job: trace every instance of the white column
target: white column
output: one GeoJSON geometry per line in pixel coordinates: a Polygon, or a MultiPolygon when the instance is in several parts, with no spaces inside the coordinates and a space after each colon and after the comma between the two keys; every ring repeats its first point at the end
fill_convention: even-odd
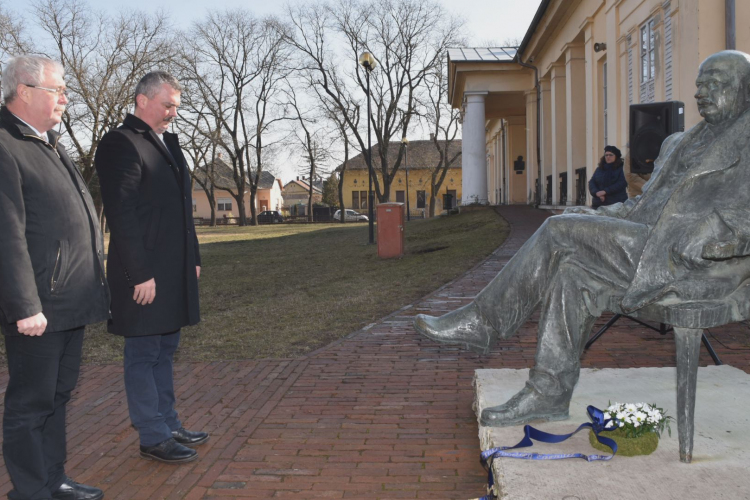
{"type": "MultiPolygon", "coordinates": [[[[542,204],[546,204],[547,194],[547,176],[552,174],[552,111],[551,102],[551,83],[549,75],[540,80],[542,92],[542,120],[541,118],[542,136],[541,160],[542,166],[542,204]]],[[[554,191],[554,178],[552,188],[554,191]]]]}
{"type": "Polygon", "coordinates": [[[574,45],[570,44],[565,52],[566,62],[566,102],[567,156],[566,160],[567,168],[567,205],[575,205],[575,169],[586,166],[586,68],[583,45],[574,45]]]}
{"type": "Polygon", "coordinates": [[[536,193],[536,180],[538,176],[537,137],[537,92],[535,88],[534,90],[525,92],[526,100],[526,121],[525,125],[526,131],[526,166],[527,204],[534,204],[536,193]]]}
{"type": "Polygon", "coordinates": [[[565,66],[561,64],[553,64],[551,71],[551,157],[552,162],[551,166],[552,182],[552,202],[554,206],[560,203],[560,182],[559,173],[566,171],[567,165],[567,130],[566,107],[566,81],[565,66]]]}
{"type": "Polygon", "coordinates": [[[488,204],[487,177],[485,119],[485,97],[487,93],[465,93],[464,115],[462,125],[462,204],[465,205],[473,203],[488,204]]]}

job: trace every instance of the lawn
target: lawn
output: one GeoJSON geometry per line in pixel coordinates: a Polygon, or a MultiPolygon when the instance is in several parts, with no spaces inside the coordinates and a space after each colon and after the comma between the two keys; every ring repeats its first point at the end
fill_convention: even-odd
{"type": "MultiPolygon", "coordinates": [[[[299,356],[339,339],[420,298],[460,275],[482,260],[503,242],[508,233],[507,223],[490,209],[453,216],[408,222],[405,229],[406,245],[403,259],[378,259],[375,245],[367,245],[368,229],[364,223],[198,228],[203,267],[200,282],[202,323],[184,329],[178,359],[184,361],[200,361],[299,356]]],[[[91,363],[118,362],[122,355],[122,339],[106,333],[104,324],[88,328],[83,361],[91,363]]]]}

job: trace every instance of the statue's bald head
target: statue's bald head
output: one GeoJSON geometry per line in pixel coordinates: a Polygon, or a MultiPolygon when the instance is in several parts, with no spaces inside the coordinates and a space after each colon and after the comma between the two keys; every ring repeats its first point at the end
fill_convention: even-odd
{"type": "Polygon", "coordinates": [[[697,91],[695,95],[700,113],[709,124],[716,125],[735,118],[750,107],[750,55],[739,51],[732,51],[728,50],[719,52],[710,56],[700,65],[698,77],[696,81],[697,91]]]}

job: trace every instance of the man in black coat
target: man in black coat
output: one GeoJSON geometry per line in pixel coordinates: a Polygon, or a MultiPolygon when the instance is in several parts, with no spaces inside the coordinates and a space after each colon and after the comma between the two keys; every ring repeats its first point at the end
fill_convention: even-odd
{"type": "Polygon", "coordinates": [[[141,457],[169,463],[181,463],[197,459],[197,452],[189,447],[205,442],[209,436],[203,432],[191,432],[184,429],[176,413],[172,366],[182,327],[199,323],[198,279],[200,275],[200,258],[193,220],[190,175],[176,135],[166,132],[180,105],[181,85],[170,74],[158,71],[147,74],[136,86],[134,115],[128,114],[122,125],[104,136],[97,150],[95,162],[100,182],[105,214],[111,233],[107,270],[112,296],[110,332],[125,337],[124,374],[130,419],[139,432],[141,457]]]}
{"type": "Polygon", "coordinates": [[[66,442],[65,421],[66,405],[78,379],[84,326],[108,319],[109,296],[104,274],[103,243],[95,208],[83,178],[58,141],[60,135],[50,130],[60,122],[68,100],[61,65],[44,57],[22,56],[11,59],[3,69],[2,80],[5,105],[0,110],[0,280],[0,328],[4,335],[8,362],[9,380],[6,391],[3,427],[3,455],[14,489],[7,495],[12,499],[98,499],[104,496],[100,489],[76,483],[65,476],[66,442]]]}

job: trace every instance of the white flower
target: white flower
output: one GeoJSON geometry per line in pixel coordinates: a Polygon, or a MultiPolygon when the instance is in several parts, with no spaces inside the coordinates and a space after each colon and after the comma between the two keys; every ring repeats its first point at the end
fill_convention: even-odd
{"type": "Polygon", "coordinates": [[[616,419],[619,420],[623,420],[625,417],[624,413],[620,412],[619,411],[616,415],[616,419]]]}
{"type": "Polygon", "coordinates": [[[639,409],[643,408],[644,404],[645,403],[638,403],[634,406],[639,409]]]}
{"type": "Polygon", "coordinates": [[[625,405],[625,410],[631,413],[635,413],[637,410],[636,406],[633,404],[629,404],[625,405]]]}
{"type": "Polygon", "coordinates": [[[610,428],[614,427],[614,422],[611,420],[610,420],[606,423],[605,428],[610,428]]]}
{"type": "Polygon", "coordinates": [[[641,425],[639,422],[635,421],[634,423],[633,421],[633,425],[636,429],[637,428],[641,425]]]}
{"type": "Polygon", "coordinates": [[[620,427],[624,427],[625,423],[624,425],[624,422],[620,421],[619,426],[620,427]]]}
{"type": "Polygon", "coordinates": [[[603,418],[606,420],[611,419],[611,417],[610,413],[606,412],[603,414],[603,418]]]}

